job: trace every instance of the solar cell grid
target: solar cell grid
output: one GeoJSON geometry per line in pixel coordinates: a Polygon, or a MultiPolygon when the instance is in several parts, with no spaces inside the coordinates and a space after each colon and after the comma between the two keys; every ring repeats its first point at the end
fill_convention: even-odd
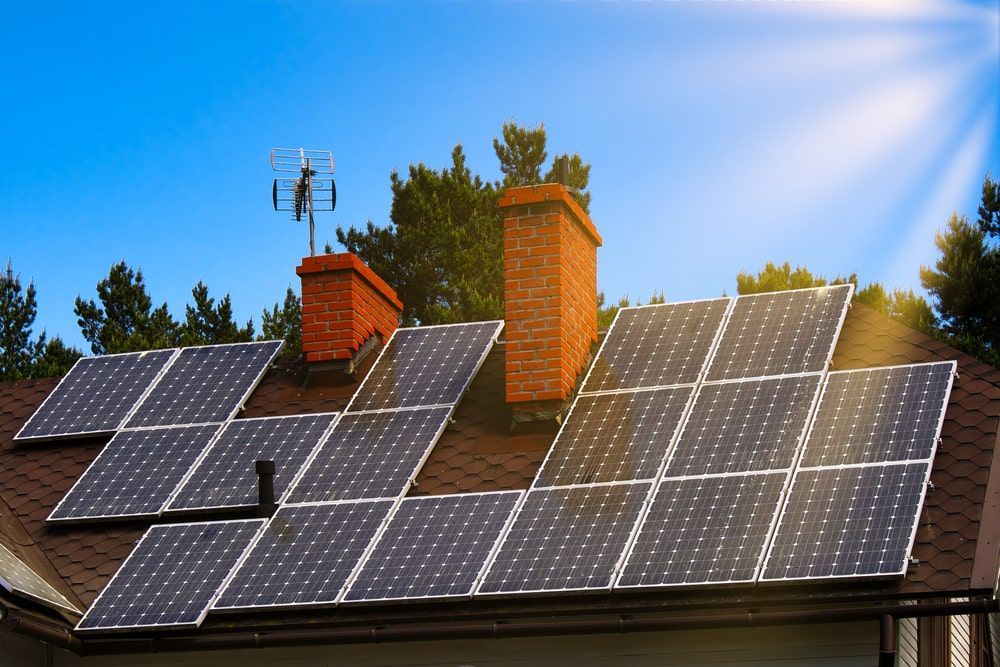
{"type": "Polygon", "coordinates": [[[731,300],[727,298],[621,309],[606,336],[596,360],[582,388],[583,392],[592,392],[695,383],[699,377],[731,300]]]}
{"type": "Polygon", "coordinates": [[[529,491],[477,590],[476,595],[557,591],[610,589],[616,567],[621,560],[652,485],[648,482],[582,487],[567,487],[529,491]]]}
{"type": "Polygon", "coordinates": [[[824,371],[829,364],[839,331],[853,292],[853,285],[835,286],[747,295],[737,298],[706,373],[706,381],[761,377],[824,371]]]}
{"type": "Polygon", "coordinates": [[[77,435],[111,433],[116,430],[176,352],[175,348],[164,350],[81,358],[73,367],[20,430],[15,439],[42,439],[77,435]]]}
{"type": "Polygon", "coordinates": [[[926,486],[929,462],[799,470],[796,474],[765,563],[761,581],[800,579],[889,576],[904,574],[926,486]]]}
{"type": "Polygon", "coordinates": [[[460,324],[397,329],[352,399],[346,411],[351,412],[452,404],[459,400],[501,330],[503,323],[499,321],[460,324]]]}
{"type": "Polygon", "coordinates": [[[344,414],[289,492],[287,503],[324,502],[362,498],[397,497],[406,491],[410,482],[447,423],[452,408],[440,407],[359,414],[344,414]]]}
{"type": "Polygon", "coordinates": [[[128,420],[127,428],[222,422],[232,418],[261,378],[282,346],[282,341],[258,342],[183,348],[173,362],[128,420]]]}
{"type": "Polygon", "coordinates": [[[579,395],[536,478],[534,486],[538,487],[649,479],[656,477],[679,425],[684,411],[693,392],[691,387],[674,388],[605,394],[579,395]]]}
{"type": "Polygon", "coordinates": [[[250,520],[151,526],[75,628],[79,632],[94,632],[136,628],[190,628],[199,626],[217,592],[264,522],[263,518],[250,520]]]}
{"type": "Polygon", "coordinates": [[[711,584],[753,583],[763,557],[768,535],[777,515],[788,473],[778,472],[663,480],[659,486],[649,511],[643,520],[638,535],[615,587],[646,587],[711,584]]]}
{"type": "Polygon", "coordinates": [[[344,597],[342,602],[469,596],[498,539],[523,492],[514,491],[406,498],[401,502],[344,597]]]}
{"type": "Polygon", "coordinates": [[[236,420],[228,423],[201,459],[168,505],[168,510],[182,510],[250,506],[257,504],[258,485],[255,460],[275,460],[274,490],[276,499],[280,499],[294,478],[335,420],[337,413],[318,414],[236,420]]]}
{"type": "Polygon", "coordinates": [[[361,501],[356,502],[282,506],[272,518],[234,574],[213,608],[223,610],[335,604],[342,588],[366,551],[393,506],[395,501],[361,501]]]}
{"type": "Polygon", "coordinates": [[[76,614],[80,613],[79,609],[16,555],[0,543],[0,586],[9,592],[21,595],[48,605],[64,609],[76,614]]]}
{"type": "Polygon", "coordinates": [[[119,431],[108,443],[80,478],[49,515],[48,522],[90,519],[135,517],[158,515],[178,485],[218,431],[221,424],[175,427],[119,431]]]}
{"type": "Polygon", "coordinates": [[[956,362],[950,361],[937,363],[829,373],[804,450],[801,466],[805,467],[927,459],[933,456],[950,393],[956,362]]]}
{"type": "Polygon", "coordinates": [[[823,377],[816,375],[702,385],[666,468],[665,476],[670,477],[784,469],[791,467],[799,444],[806,428],[811,408],[823,377]]]}

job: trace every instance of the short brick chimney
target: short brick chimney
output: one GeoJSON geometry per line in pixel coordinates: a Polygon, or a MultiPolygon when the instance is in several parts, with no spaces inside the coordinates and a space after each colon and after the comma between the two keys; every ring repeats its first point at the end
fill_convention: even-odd
{"type": "Polygon", "coordinates": [[[308,363],[333,368],[344,368],[351,372],[361,356],[376,343],[384,343],[398,326],[403,306],[395,291],[356,256],[350,253],[341,253],[306,257],[296,269],[302,283],[302,347],[308,363]]]}
{"type": "Polygon", "coordinates": [[[591,220],[561,183],[508,188],[498,202],[504,218],[504,273],[506,364],[506,402],[512,405],[515,422],[542,421],[556,417],[574,390],[578,379],[590,358],[592,344],[597,341],[597,310],[596,251],[602,240],[591,220]]]}

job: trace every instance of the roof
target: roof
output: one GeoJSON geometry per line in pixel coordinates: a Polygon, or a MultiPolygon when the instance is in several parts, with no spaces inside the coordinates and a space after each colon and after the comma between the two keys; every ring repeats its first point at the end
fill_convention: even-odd
{"type": "MultiPolygon", "coordinates": [[[[1000,473],[993,475],[1000,414],[1000,372],[955,349],[893,321],[857,303],[848,313],[833,359],[835,370],[942,360],[957,360],[959,375],[952,392],[931,477],[934,486],[927,495],[912,556],[919,560],[903,581],[775,588],[577,596],[545,600],[447,602],[386,609],[270,614],[239,614],[205,621],[205,628],[260,627],[296,623],[338,623],[368,616],[429,618],[437,614],[451,619],[475,614],[510,613],[520,605],[533,614],[542,603],[546,610],[574,611],[584,607],[723,605],[780,600],[824,600],[852,598],[960,597],[992,589],[996,578],[1000,523],[1000,473]]],[[[150,522],[46,527],[45,517],[99,452],[107,437],[15,445],[12,437],[58,382],[51,379],[0,383],[0,542],[17,547],[19,554],[72,602],[88,606],[120,565],[150,522]]],[[[528,488],[555,436],[556,424],[520,425],[512,432],[510,413],[504,402],[504,344],[494,347],[416,479],[411,496],[528,488]]],[[[355,379],[307,377],[304,365],[272,368],[247,402],[242,417],[342,411],[370,363],[364,365],[355,379]]],[[[2,596],[0,604],[32,607],[30,603],[2,596]]],[[[37,612],[59,620],[55,613],[38,607],[37,612]]]]}

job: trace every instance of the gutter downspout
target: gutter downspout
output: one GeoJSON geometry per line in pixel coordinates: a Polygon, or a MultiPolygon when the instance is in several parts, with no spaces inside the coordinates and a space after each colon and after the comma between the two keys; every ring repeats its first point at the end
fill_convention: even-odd
{"type": "Polygon", "coordinates": [[[81,642],[83,651],[71,650],[86,655],[105,655],[206,650],[216,650],[363,643],[378,643],[457,639],[471,639],[623,633],[770,626],[866,620],[878,620],[883,631],[880,642],[880,666],[895,656],[895,620],[899,618],[977,614],[1000,612],[1000,600],[989,599],[964,602],[917,605],[884,605],[835,609],[763,612],[750,609],[738,614],[644,618],[622,615],[614,619],[542,621],[500,621],[462,625],[439,623],[432,625],[392,626],[372,626],[342,629],[325,628],[212,634],[127,640],[88,640],[81,642]]]}
{"type": "Polygon", "coordinates": [[[878,663],[879,667],[894,667],[896,660],[896,619],[892,616],[887,614],[880,617],[879,621],[880,633],[879,661],[878,663]]]}

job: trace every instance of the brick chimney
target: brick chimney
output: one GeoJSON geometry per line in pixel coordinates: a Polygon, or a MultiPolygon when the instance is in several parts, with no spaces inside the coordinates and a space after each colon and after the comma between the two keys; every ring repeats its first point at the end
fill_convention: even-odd
{"type": "Polygon", "coordinates": [[[403,306],[395,291],[356,256],[350,253],[341,253],[306,257],[296,269],[302,283],[302,348],[311,369],[343,369],[350,373],[366,354],[380,343],[384,343],[399,324],[399,319],[403,306]]]}
{"type": "Polygon", "coordinates": [[[504,218],[504,277],[506,361],[506,402],[512,406],[515,422],[542,421],[556,418],[573,392],[579,377],[590,358],[592,344],[597,340],[596,250],[603,242],[589,217],[561,183],[508,188],[498,202],[504,218]]]}

